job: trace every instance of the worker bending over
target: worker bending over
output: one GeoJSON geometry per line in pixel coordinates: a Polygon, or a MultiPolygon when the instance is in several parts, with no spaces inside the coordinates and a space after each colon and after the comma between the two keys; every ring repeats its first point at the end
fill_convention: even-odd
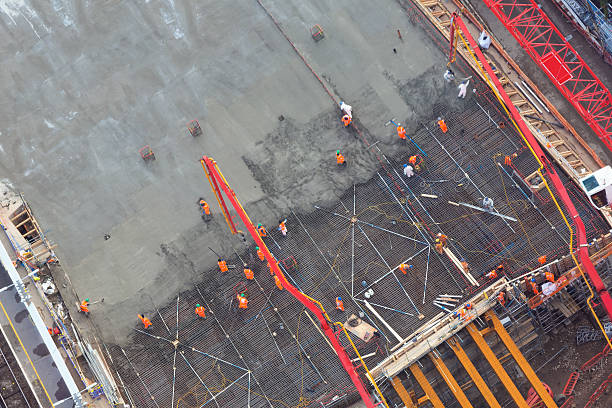
{"type": "Polygon", "coordinates": [[[490,47],[491,43],[491,39],[489,35],[483,30],[480,34],[478,39],[478,43],[481,50],[485,51],[490,47]]]}
{"type": "Polygon", "coordinates": [[[336,152],[336,156],[337,164],[340,166],[345,166],[347,163],[344,157],[340,152],[338,149],[336,152]]]}
{"type": "Polygon", "coordinates": [[[452,69],[448,68],[444,73],[443,78],[444,76],[444,80],[448,83],[450,83],[455,80],[455,75],[452,69]]]}
{"type": "Polygon", "coordinates": [[[409,157],[409,164],[413,166],[416,171],[420,171],[423,165],[423,158],[419,155],[413,155],[409,157]]]}
{"type": "Polygon", "coordinates": [[[147,329],[152,325],[151,321],[142,314],[137,315],[143,324],[145,329],[147,329]]]}
{"type": "Polygon", "coordinates": [[[253,280],[254,278],[254,274],[252,270],[247,267],[247,264],[244,264],[244,269],[243,269],[245,276],[247,280],[253,280]]]}
{"type": "Polygon", "coordinates": [[[219,268],[222,273],[228,271],[228,268],[227,264],[225,260],[219,258],[218,260],[218,264],[219,268]]]}
{"type": "Polygon", "coordinates": [[[263,238],[267,236],[267,231],[265,227],[261,224],[258,224],[257,226],[257,230],[261,238],[263,238]]]}
{"type": "Polygon", "coordinates": [[[406,132],[405,128],[398,123],[397,128],[397,133],[399,138],[403,140],[406,140],[406,132]]]}
{"type": "Polygon", "coordinates": [[[436,237],[435,244],[436,251],[440,254],[444,254],[444,248],[448,247],[447,246],[447,236],[441,233],[438,233],[436,237]]]}
{"type": "Polygon", "coordinates": [[[204,307],[199,304],[196,304],[195,310],[195,314],[204,319],[206,318],[205,309],[204,307]]]}
{"type": "Polygon", "coordinates": [[[499,303],[503,306],[505,306],[506,302],[506,293],[503,291],[502,291],[497,295],[497,299],[499,303]]]}
{"type": "Polygon", "coordinates": [[[87,298],[79,304],[79,310],[82,314],[83,313],[88,317],[90,312],[89,307],[89,298],[87,298]]]}
{"type": "Polygon", "coordinates": [[[446,122],[440,117],[439,116],[437,122],[440,128],[443,133],[447,133],[448,129],[446,122]]]}
{"type": "Polygon", "coordinates": [[[411,177],[415,174],[412,166],[408,164],[404,164],[403,166],[404,170],[403,171],[406,177],[410,178],[411,177]]]}
{"type": "Polygon", "coordinates": [[[237,299],[239,303],[239,309],[247,309],[248,307],[248,300],[246,297],[245,293],[240,293],[242,294],[237,295],[237,299]]]}
{"type": "Polygon", "coordinates": [[[414,267],[413,265],[404,263],[401,263],[398,268],[402,273],[406,275],[408,271],[414,267]]]}
{"type": "Polygon", "coordinates": [[[488,279],[493,279],[497,278],[501,273],[502,275],[504,271],[504,267],[503,264],[500,264],[494,269],[489,272],[485,275],[488,279]]]}
{"type": "Polygon", "coordinates": [[[548,271],[546,272],[545,273],[545,277],[547,281],[551,282],[555,282],[555,278],[554,274],[548,271]]]}
{"type": "Polygon", "coordinates": [[[205,221],[209,221],[212,217],[209,205],[208,204],[204,199],[200,199],[199,203],[201,210],[202,217],[205,221]]]}
{"type": "Polygon", "coordinates": [[[274,275],[274,279],[275,283],[279,290],[283,290],[282,282],[281,282],[280,278],[276,275],[274,275]]]}
{"type": "Polygon", "coordinates": [[[284,236],[286,236],[288,229],[287,231],[286,223],[287,219],[283,219],[285,220],[279,220],[279,224],[278,229],[282,234],[284,236]]]}
{"type": "Polygon", "coordinates": [[[262,261],[266,260],[265,259],[265,256],[263,251],[257,246],[256,247],[256,251],[258,258],[262,261]]]}
{"type": "Polygon", "coordinates": [[[341,298],[342,297],[337,297],[336,300],[336,309],[342,311],[344,311],[344,307],[343,302],[341,298]]]}

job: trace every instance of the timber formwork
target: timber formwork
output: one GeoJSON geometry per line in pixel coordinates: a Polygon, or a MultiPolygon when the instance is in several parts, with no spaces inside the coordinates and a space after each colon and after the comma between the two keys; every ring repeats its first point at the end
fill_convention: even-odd
{"type": "MultiPolygon", "coordinates": [[[[427,154],[424,168],[411,178],[403,176],[402,167],[408,156],[389,161],[368,182],[351,187],[334,206],[315,208],[309,213],[287,213],[288,236],[273,230],[265,241],[287,275],[301,291],[322,302],[333,321],[345,322],[349,316],[362,314],[365,321],[378,329],[380,335],[367,343],[352,337],[361,355],[375,354],[365,359],[370,368],[387,356],[399,340],[365,305],[366,300],[402,339],[406,337],[442,311],[431,303],[440,294],[472,295],[492,282],[483,275],[502,262],[509,278],[538,267],[537,257],[545,255],[552,259],[568,252],[569,232],[547,191],[531,189],[520,176],[534,172],[536,164],[509,126],[499,127],[505,120],[488,100],[491,96],[484,92],[465,102],[462,112],[439,106],[433,114],[445,117],[450,130],[443,134],[432,119],[411,136],[427,154]],[[449,249],[459,258],[465,258],[480,286],[470,286],[447,256],[436,253],[432,242],[439,231],[449,236],[449,249]],[[453,203],[465,203],[479,206],[483,196],[493,198],[496,211],[517,221],[453,203]],[[396,269],[402,261],[414,265],[406,276],[396,269]],[[344,299],[345,312],[334,309],[337,295],[344,299]],[[511,166],[504,165],[505,154],[518,153],[511,166]],[[374,293],[368,299],[364,294],[371,289],[374,293]]],[[[172,302],[146,312],[154,324],[150,332],[135,331],[131,343],[123,347],[110,346],[113,363],[133,402],[143,407],[256,406],[335,406],[355,399],[354,389],[333,352],[300,304],[285,291],[277,290],[265,264],[257,258],[253,247],[238,249],[239,255],[223,254],[234,268],[222,276],[217,269],[202,271],[202,279],[172,302]],[[249,310],[238,310],[235,296],[246,288],[249,298],[249,310]],[[243,260],[255,271],[255,281],[246,281],[242,272],[243,260]],[[193,312],[197,303],[205,305],[209,318],[201,321],[193,312]]],[[[604,220],[591,208],[568,178],[567,183],[593,240],[607,229],[604,220]]],[[[343,333],[337,334],[353,359],[357,358],[343,333]]],[[[416,148],[407,147],[407,152],[417,153],[416,148]]]]}

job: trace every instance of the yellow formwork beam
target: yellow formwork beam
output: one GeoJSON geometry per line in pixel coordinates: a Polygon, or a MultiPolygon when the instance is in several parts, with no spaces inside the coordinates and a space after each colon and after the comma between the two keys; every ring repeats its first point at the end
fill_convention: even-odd
{"type": "Polygon", "coordinates": [[[537,376],[535,372],[518,348],[507,332],[498,318],[493,312],[489,310],[485,313],[485,317],[493,323],[493,327],[494,329],[525,375],[546,406],[548,408],[557,408],[557,404],[546,390],[542,383],[537,376]]]}
{"type": "Polygon", "coordinates": [[[449,339],[448,343],[478,389],[491,408],[501,408],[501,406],[478,372],[478,371],[469,358],[457,339],[454,337],[449,339]]]}
{"type": "Polygon", "coordinates": [[[417,364],[412,364],[409,368],[411,372],[423,390],[426,394],[434,408],[444,408],[444,405],[439,398],[421,370],[420,369],[417,364]]]}
{"type": "Polygon", "coordinates": [[[402,383],[400,378],[397,376],[390,379],[391,384],[401,399],[403,404],[408,408],[416,408],[416,406],[413,402],[408,392],[402,383]]]}
{"type": "Polygon", "coordinates": [[[529,407],[525,400],[495,355],[486,342],[482,335],[473,323],[470,323],[466,328],[466,329],[473,339],[480,350],[504,385],[508,392],[519,408],[529,408],[529,407]]]}
{"type": "Polygon", "coordinates": [[[474,408],[470,402],[454,377],[441,358],[435,353],[431,352],[429,356],[436,368],[447,384],[449,388],[453,394],[463,408],[474,408]]]}

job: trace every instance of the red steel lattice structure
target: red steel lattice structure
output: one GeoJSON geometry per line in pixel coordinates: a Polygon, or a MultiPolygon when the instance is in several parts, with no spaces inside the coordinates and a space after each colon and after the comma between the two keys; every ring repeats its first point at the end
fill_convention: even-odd
{"type": "Polygon", "coordinates": [[[612,151],[612,95],[551,21],[533,0],[484,0],[485,3],[548,76],[555,85],[580,114],[608,148],[612,151]]]}

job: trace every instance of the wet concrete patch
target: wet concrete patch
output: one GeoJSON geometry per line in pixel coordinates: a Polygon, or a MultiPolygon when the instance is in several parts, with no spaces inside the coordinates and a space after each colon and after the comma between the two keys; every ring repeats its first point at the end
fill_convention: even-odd
{"type": "Polygon", "coordinates": [[[43,343],[41,343],[33,349],[33,353],[41,357],[43,357],[50,354],[45,344],[43,343]]]}

